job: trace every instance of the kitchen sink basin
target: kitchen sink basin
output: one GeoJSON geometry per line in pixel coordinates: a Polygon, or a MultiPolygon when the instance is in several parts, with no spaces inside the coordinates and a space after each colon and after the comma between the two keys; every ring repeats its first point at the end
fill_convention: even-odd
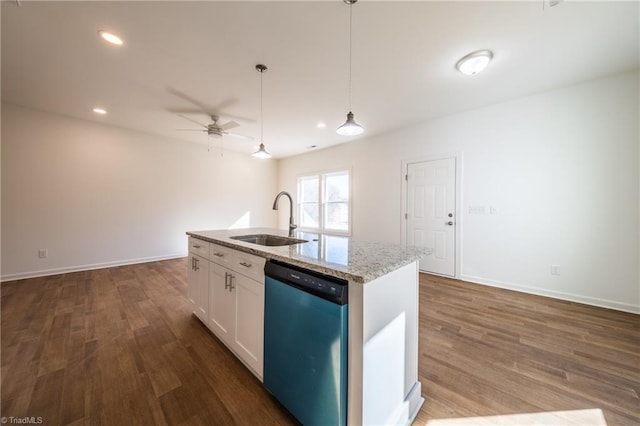
{"type": "Polygon", "coordinates": [[[309,242],[306,240],[298,239],[294,238],[275,235],[265,234],[250,234],[248,235],[232,236],[231,239],[242,241],[254,244],[266,246],[282,246],[303,243],[309,242]]]}

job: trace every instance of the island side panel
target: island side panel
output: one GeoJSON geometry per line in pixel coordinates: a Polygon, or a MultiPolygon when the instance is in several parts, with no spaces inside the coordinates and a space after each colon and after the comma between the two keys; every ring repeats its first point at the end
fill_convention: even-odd
{"type": "Polygon", "coordinates": [[[421,395],[421,386],[418,380],[418,314],[419,294],[417,261],[363,285],[362,290],[362,337],[363,346],[361,350],[362,362],[362,424],[409,424],[424,401],[421,395]]]}
{"type": "Polygon", "coordinates": [[[349,289],[348,300],[349,304],[348,313],[348,374],[347,378],[348,382],[347,411],[347,421],[348,425],[363,425],[363,402],[362,398],[363,388],[363,348],[364,344],[363,335],[363,284],[349,281],[349,289]]]}

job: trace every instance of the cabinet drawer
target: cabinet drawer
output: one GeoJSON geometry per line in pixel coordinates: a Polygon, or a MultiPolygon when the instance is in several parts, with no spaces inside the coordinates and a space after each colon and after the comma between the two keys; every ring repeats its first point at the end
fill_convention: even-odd
{"type": "Polygon", "coordinates": [[[233,258],[235,257],[235,250],[215,244],[211,243],[210,248],[209,259],[214,262],[220,265],[228,267],[235,263],[233,258]]]}
{"type": "Polygon", "coordinates": [[[189,237],[189,254],[193,254],[209,259],[209,247],[210,243],[202,240],[196,239],[198,238],[189,237]]]}
{"type": "Polygon", "coordinates": [[[262,284],[264,283],[264,271],[265,259],[261,257],[241,252],[236,252],[234,261],[234,265],[230,266],[233,270],[257,281],[262,284]]]}

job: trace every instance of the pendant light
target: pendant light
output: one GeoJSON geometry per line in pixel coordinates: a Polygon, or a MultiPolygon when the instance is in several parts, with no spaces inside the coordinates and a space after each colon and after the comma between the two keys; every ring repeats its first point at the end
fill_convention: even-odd
{"type": "Polygon", "coordinates": [[[355,122],[353,112],[351,111],[352,91],[352,8],[353,4],[357,2],[357,0],[342,0],[349,5],[349,110],[346,122],[336,129],[337,133],[341,135],[352,136],[361,134],[364,132],[364,128],[355,122]]]}
{"type": "Polygon", "coordinates": [[[260,109],[260,120],[261,124],[260,145],[258,151],[254,152],[252,155],[257,158],[266,159],[271,158],[271,154],[266,151],[263,141],[263,80],[262,76],[264,72],[266,72],[268,68],[262,64],[258,64],[255,68],[260,74],[260,98],[261,102],[260,109]]]}

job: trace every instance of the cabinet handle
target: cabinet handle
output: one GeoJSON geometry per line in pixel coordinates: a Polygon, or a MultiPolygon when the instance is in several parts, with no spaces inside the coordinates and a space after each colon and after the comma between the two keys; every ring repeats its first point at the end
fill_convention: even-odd
{"type": "Polygon", "coordinates": [[[199,245],[193,245],[193,248],[199,249],[202,247],[199,245]]]}
{"type": "Polygon", "coordinates": [[[250,263],[249,263],[242,261],[244,262],[240,262],[240,265],[245,267],[249,268],[253,265],[250,263]]]}
{"type": "Polygon", "coordinates": [[[217,252],[212,254],[215,256],[218,257],[224,257],[224,254],[217,252]]]}
{"type": "Polygon", "coordinates": [[[229,291],[231,292],[233,291],[235,287],[233,283],[233,281],[235,278],[235,276],[231,274],[229,274],[230,279],[229,280],[229,291]]]}
{"type": "Polygon", "coordinates": [[[194,270],[195,270],[195,257],[192,256],[191,269],[194,270]]]}
{"type": "Polygon", "coordinates": [[[198,259],[194,257],[195,263],[195,271],[199,271],[199,259],[198,259]]]}
{"type": "Polygon", "coordinates": [[[226,291],[229,287],[229,280],[230,274],[227,272],[225,272],[225,289],[226,291]]]}

